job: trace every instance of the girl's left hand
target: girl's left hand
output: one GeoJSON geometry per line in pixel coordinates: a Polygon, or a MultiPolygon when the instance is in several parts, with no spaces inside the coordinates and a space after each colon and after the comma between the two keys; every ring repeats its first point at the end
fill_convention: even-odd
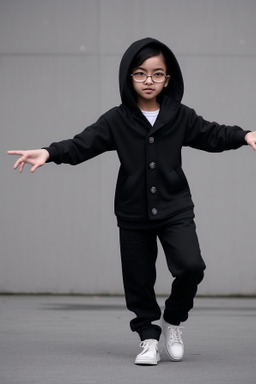
{"type": "Polygon", "coordinates": [[[249,146],[250,145],[256,152],[256,131],[252,131],[254,132],[250,132],[245,135],[245,140],[249,146]]]}

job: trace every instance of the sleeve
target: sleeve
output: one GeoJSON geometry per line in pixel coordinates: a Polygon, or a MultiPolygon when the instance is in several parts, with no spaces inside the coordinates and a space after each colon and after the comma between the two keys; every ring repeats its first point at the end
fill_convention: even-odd
{"type": "Polygon", "coordinates": [[[184,140],[184,145],[210,152],[221,152],[226,150],[235,149],[247,144],[245,140],[245,135],[251,131],[246,131],[239,127],[235,126],[221,125],[215,122],[209,122],[205,120],[200,116],[198,116],[194,110],[186,107],[189,111],[188,116],[188,120],[184,140]]]}
{"type": "Polygon", "coordinates": [[[98,155],[107,151],[115,150],[114,142],[110,126],[104,116],[101,116],[97,122],[84,129],[81,133],[74,136],[73,139],[70,139],[52,143],[49,147],[43,147],[48,151],[50,156],[47,162],[54,162],[57,164],[65,163],[67,164],[76,165],[81,163],[98,155]]]}

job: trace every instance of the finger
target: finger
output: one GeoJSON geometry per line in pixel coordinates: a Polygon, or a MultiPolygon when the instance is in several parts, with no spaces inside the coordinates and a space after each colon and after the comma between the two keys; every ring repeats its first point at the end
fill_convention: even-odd
{"type": "Polygon", "coordinates": [[[253,141],[248,144],[256,151],[256,145],[254,141],[253,141]]]}
{"type": "Polygon", "coordinates": [[[23,161],[20,166],[20,174],[22,172],[25,164],[24,161],[23,161]]]}
{"type": "Polygon", "coordinates": [[[31,173],[34,173],[35,172],[37,168],[41,166],[41,164],[35,164],[31,169],[31,173]]]}
{"type": "Polygon", "coordinates": [[[24,161],[23,157],[22,157],[18,159],[15,163],[13,168],[16,169],[17,169],[22,162],[24,162],[24,161]]]}
{"type": "Polygon", "coordinates": [[[22,151],[16,151],[10,150],[12,151],[8,151],[6,152],[10,155],[22,155],[25,153],[22,151]]]}

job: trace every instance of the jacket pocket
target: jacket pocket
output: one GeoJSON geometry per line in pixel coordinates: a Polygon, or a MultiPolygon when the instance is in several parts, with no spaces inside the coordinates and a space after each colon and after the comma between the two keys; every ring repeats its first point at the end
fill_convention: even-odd
{"type": "Polygon", "coordinates": [[[116,199],[118,199],[119,203],[126,203],[130,201],[136,188],[136,182],[135,178],[131,175],[127,175],[126,173],[122,172],[120,172],[118,178],[116,188],[116,199]]]}
{"type": "Polygon", "coordinates": [[[189,189],[187,180],[185,175],[181,167],[176,167],[178,168],[173,169],[168,172],[168,190],[173,193],[177,193],[182,191],[186,189],[189,189]]]}

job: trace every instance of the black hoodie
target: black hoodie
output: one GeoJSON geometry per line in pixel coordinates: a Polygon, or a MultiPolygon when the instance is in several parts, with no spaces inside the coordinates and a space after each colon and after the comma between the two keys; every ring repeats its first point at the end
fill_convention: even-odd
{"type": "Polygon", "coordinates": [[[115,213],[120,221],[147,221],[151,222],[168,218],[187,209],[193,208],[190,191],[186,178],[181,167],[181,152],[182,146],[188,146],[210,152],[220,152],[226,150],[238,148],[246,144],[244,138],[247,132],[236,126],[228,126],[207,122],[194,111],[181,103],[183,95],[183,80],[179,65],[173,53],[167,46],[152,38],[145,38],[133,43],[124,54],[120,64],[119,76],[120,92],[122,103],[119,107],[115,107],[104,114],[93,124],[72,139],[51,144],[47,149],[50,155],[49,160],[58,164],[67,163],[74,165],[85,161],[106,151],[116,150],[121,164],[119,171],[115,196],[115,213]],[[136,54],[143,48],[152,43],[157,43],[167,58],[171,77],[168,87],[164,88],[159,98],[160,110],[157,120],[152,127],[137,106],[135,95],[130,83],[131,64],[136,54]]]}

